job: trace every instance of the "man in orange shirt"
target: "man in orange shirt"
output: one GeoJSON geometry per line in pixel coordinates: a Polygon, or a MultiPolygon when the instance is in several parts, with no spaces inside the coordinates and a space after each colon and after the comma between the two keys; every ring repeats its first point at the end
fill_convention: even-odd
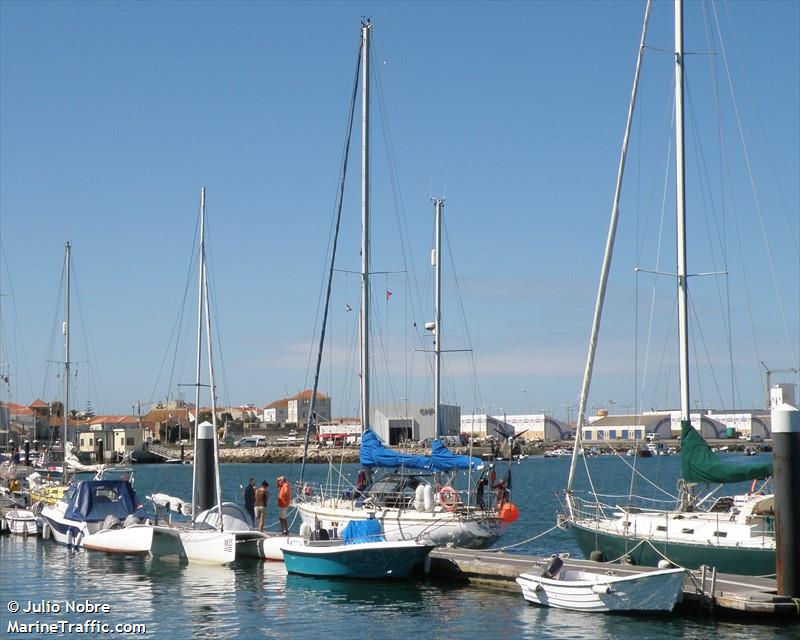
{"type": "Polygon", "coordinates": [[[278,500],[278,516],[283,536],[284,535],[288,535],[288,511],[291,501],[291,489],[289,484],[284,476],[277,477],[277,486],[279,487],[278,500]]]}

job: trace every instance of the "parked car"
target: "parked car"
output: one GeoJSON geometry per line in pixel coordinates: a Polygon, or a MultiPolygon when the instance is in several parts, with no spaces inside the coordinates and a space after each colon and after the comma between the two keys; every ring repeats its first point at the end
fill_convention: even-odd
{"type": "Polygon", "coordinates": [[[244,437],[234,443],[234,447],[242,448],[255,447],[262,447],[266,446],[266,436],[247,436],[249,437],[244,437]]]}

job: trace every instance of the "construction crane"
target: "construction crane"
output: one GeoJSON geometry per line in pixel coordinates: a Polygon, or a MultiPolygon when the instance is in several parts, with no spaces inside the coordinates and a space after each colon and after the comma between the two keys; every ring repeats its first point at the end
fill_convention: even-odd
{"type": "Polygon", "coordinates": [[[761,365],[764,367],[766,376],[767,400],[767,409],[771,408],[770,407],[770,400],[771,378],[772,373],[791,373],[796,374],[800,373],[800,370],[795,368],[777,369],[769,369],[766,364],[762,361],[760,361],[761,365]]]}

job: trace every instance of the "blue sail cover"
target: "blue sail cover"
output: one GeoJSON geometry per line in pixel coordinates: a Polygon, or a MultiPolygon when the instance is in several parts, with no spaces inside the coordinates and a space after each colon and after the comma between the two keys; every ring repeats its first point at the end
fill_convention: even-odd
{"type": "Polygon", "coordinates": [[[432,456],[426,456],[400,453],[384,445],[372,429],[368,428],[361,436],[360,461],[362,465],[367,467],[402,468],[432,471],[447,471],[480,466],[481,461],[477,458],[454,454],[438,440],[434,440],[432,446],[432,456]]]}
{"type": "Polygon", "coordinates": [[[482,465],[482,461],[478,458],[464,455],[455,454],[440,441],[437,439],[432,442],[432,452],[431,457],[433,464],[433,469],[437,471],[464,470],[471,468],[477,468],[482,465]]]}
{"type": "Polygon", "coordinates": [[[65,517],[71,520],[85,522],[96,522],[103,521],[108,515],[112,515],[122,520],[134,513],[142,507],[131,484],[127,481],[121,480],[92,480],[79,482],[69,493],[65,517]]]}

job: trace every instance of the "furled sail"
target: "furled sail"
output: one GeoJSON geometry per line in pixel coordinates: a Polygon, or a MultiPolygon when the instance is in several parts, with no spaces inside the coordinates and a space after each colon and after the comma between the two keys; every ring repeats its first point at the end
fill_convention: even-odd
{"type": "Polygon", "coordinates": [[[434,440],[432,447],[432,456],[427,456],[401,453],[386,446],[372,429],[368,429],[362,434],[360,452],[360,462],[365,467],[402,468],[432,471],[446,471],[479,467],[482,463],[478,458],[454,454],[440,440],[434,440]]]}
{"type": "Polygon", "coordinates": [[[681,447],[681,456],[682,478],[687,482],[725,483],[767,478],[772,476],[773,466],[771,462],[764,462],[747,464],[724,462],[715,454],[711,450],[707,443],[692,425],[685,421],[682,426],[681,447]]]}

